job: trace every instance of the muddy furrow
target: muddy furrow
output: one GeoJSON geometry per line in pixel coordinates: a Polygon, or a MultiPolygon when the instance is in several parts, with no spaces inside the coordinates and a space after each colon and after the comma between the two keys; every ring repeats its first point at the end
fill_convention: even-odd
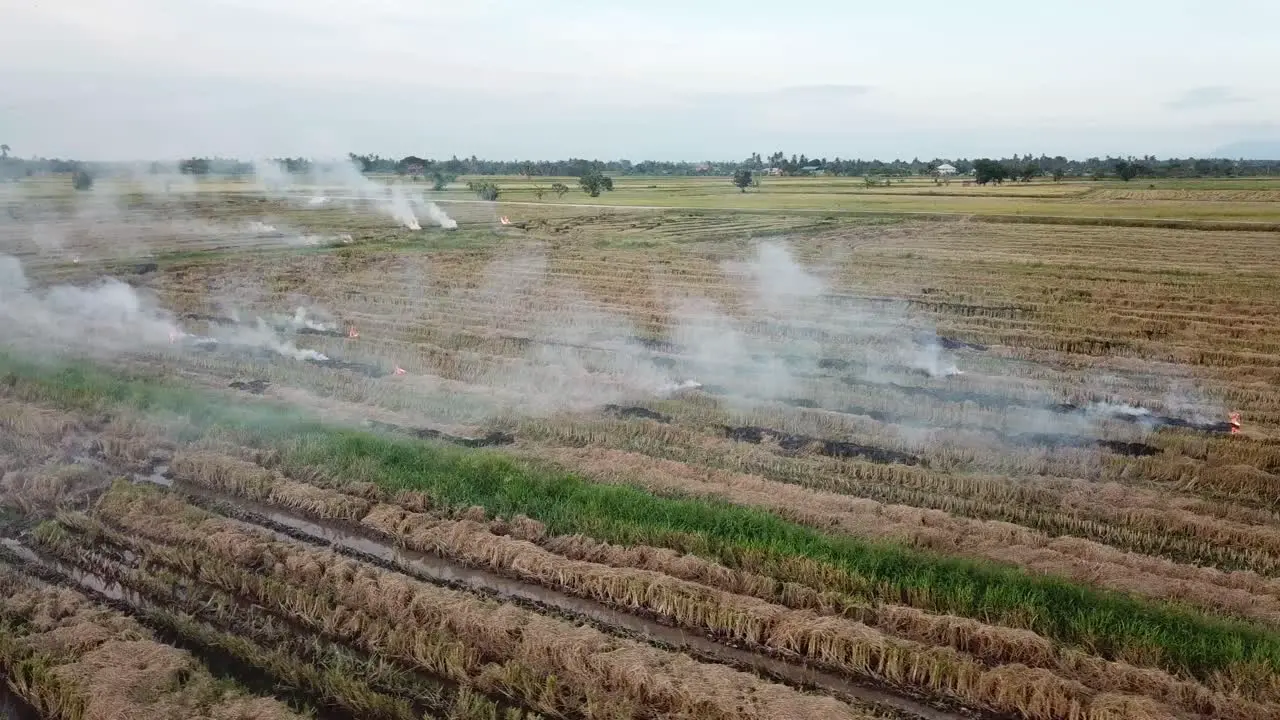
{"type": "MultiPolygon", "coordinates": [[[[741,573],[666,551],[637,552],[604,546],[593,551],[586,538],[567,543],[543,537],[537,522],[486,524],[442,519],[318,487],[269,478],[261,474],[255,489],[275,507],[241,499],[235,506],[283,528],[398,563],[439,564],[440,558],[493,571],[502,577],[475,577],[480,587],[505,587],[504,591],[545,600],[549,590],[599,602],[626,613],[639,613],[665,624],[780,657],[802,658],[842,674],[898,685],[909,692],[922,688],[967,703],[1014,713],[1035,706],[1050,707],[1037,699],[1054,693],[1077,698],[1078,707],[1088,709],[1091,701],[1103,707],[1129,693],[1151,694],[1178,707],[1219,717],[1251,718],[1278,714],[1265,706],[1219,695],[1196,683],[1177,680],[1157,670],[1133,668],[1060,648],[1034,634],[943,616],[932,616],[909,608],[873,607],[815,593],[776,592],[780,585],[768,578],[741,578],[741,573]],[[1021,696],[1012,690],[1021,677],[1009,669],[1027,663],[1050,675],[1035,676],[1035,687],[1021,696]],[[1020,708],[989,700],[995,677],[1001,677],[1004,697],[1022,697],[1020,708]],[[890,659],[868,665],[854,660],[869,651],[890,659]],[[392,548],[391,544],[431,553],[429,558],[392,548]],[[539,594],[511,584],[513,580],[540,587],[539,594]],[[306,511],[317,523],[294,517],[293,511],[306,511]],[[350,530],[331,521],[358,522],[350,530]],[[911,670],[913,663],[925,663],[929,670],[911,670]],[[947,678],[973,678],[969,684],[947,678]]],[[[253,476],[233,471],[239,461],[229,460],[223,480],[253,476]]],[[[581,613],[581,602],[570,606],[581,613]]]]}
{"type": "Polygon", "coordinates": [[[954,714],[871,686],[854,683],[837,673],[822,670],[820,661],[813,666],[797,663],[800,658],[795,651],[775,650],[760,644],[718,635],[699,628],[707,637],[687,634],[679,627],[660,622],[668,618],[642,607],[620,608],[614,604],[562,593],[543,585],[531,583],[403,547],[323,521],[312,521],[281,508],[183,486],[177,488],[202,506],[240,520],[248,525],[275,530],[280,537],[304,540],[324,545],[349,555],[429,581],[437,582],[585,620],[607,631],[622,631],[626,636],[642,638],[661,647],[682,651],[703,659],[750,671],[799,687],[819,689],[834,695],[880,705],[925,718],[953,718],[954,714]],[[735,640],[744,647],[734,647],[735,640]]]}
{"type": "Polygon", "coordinates": [[[303,716],[292,711],[273,698],[254,697],[220,683],[187,652],[155,641],[146,629],[119,612],[91,601],[84,594],[35,580],[19,572],[13,564],[0,564],[0,612],[5,642],[0,643],[0,666],[6,671],[9,686],[43,717],[52,720],[83,720],[87,718],[126,718],[142,720],[169,720],[178,717],[206,720],[303,720],[303,716]]]}
{"type": "MultiPolygon", "coordinates": [[[[365,546],[377,539],[399,548],[406,547],[534,584],[611,604],[626,611],[639,611],[670,625],[768,649],[770,632],[785,623],[782,607],[839,618],[826,632],[857,626],[925,645],[951,647],[992,667],[1014,663],[1048,670],[1105,694],[1142,693],[1174,706],[1213,717],[1249,718],[1280,716],[1280,710],[1213,691],[1197,682],[1176,678],[1159,670],[1110,661],[1056,644],[1029,631],[993,626],[962,618],[934,615],[912,608],[855,601],[847,595],[823,593],[658,548],[618,547],[581,537],[547,537],[540,524],[530,520],[449,519],[375,501],[376,494],[362,487],[363,497],[328,488],[259,476],[266,484],[259,486],[271,506],[257,508],[293,528],[304,527],[309,534],[343,538],[343,544],[365,546]],[[310,523],[289,516],[298,511],[320,522],[310,523]],[[764,601],[758,604],[744,602],[748,597],[764,601]]],[[[864,675],[867,669],[842,666],[830,642],[815,641],[816,631],[807,648],[822,647],[825,654],[808,659],[864,675]]],[[[423,510],[428,500],[417,493],[401,493],[397,501],[423,510]]],[[[916,674],[912,682],[925,683],[930,676],[916,674]]],[[[788,656],[800,652],[787,646],[788,656]]]]}
{"type": "MultiPolygon", "coordinates": [[[[354,631],[388,638],[393,630],[387,626],[375,632],[377,621],[348,610],[340,627],[316,625],[317,600],[299,593],[301,611],[270,613],[271,607],[234,596],[194,578],[209,560],[199,557],[165,567],[161,561],[165,550],[119,536],[85,516],[68,515],[61,520],[76,530],[36,533],[36,547],[53,557],[58,569],[76,581],[123,604],[150,625],[173,636],[179,643],[200,645],[207,651],[231,653],[244,668],[256,668],[274,680],[277,691],[293,692],[292,688],[306,688],[321,706],[351,720],[416,720],[426,715],[480,720],[498,714],[511,719],[535,717],[522,709],[390,661],[397,649],[382,644],[357,650],[346,635],[354,631]],[[107,545],[124,550],[134,563],[121,563],[103,556],[107,545]]],[[[424,651],[424,644],[414,644],[418,652],[424,651]]]]}
{"type": "Polygon", "coordinates": [[[9,689],[7,676],[0,670],[0,720],[48,720],[43,718],[24,700],[9,689]]]}
{"type": "Polygon", "coordinates": [[[337,601],[394,622],[409,630],[449,632],[488,657],[519,659],[556,676],[566,687],[604,692],[616,702],[629,701],[654,712],[677,716],[715,717],[731,708],[734,717],[868,717],[871,713],[826,697],[804,695],[784,686],[768,683],[748,674],[608,635],[510,605],[482,600],[472,595],[425,583],[292,541],[282,542],[223,518],[195,515],[193,509],[167,498],[107,496],[99,512],[108,523],[157,543],[197,548],[236,567],[248,566],[270,578],[331,594],[337,601]],[[577,659],[585,653],[594,656],[591,664],[583,666],[577,659]]]}
{"type": "MultiPolygon", "coordinates": [[[[314,665],[279,648],[266,648],[251,637],[261,626],[225,630],[196,617],[209,614],[210,607],[191,608],[188,596],[175,597],[171,605],[162,604],[119,581],[128,571],[115,567],[113,563],[82,549],[67,553],[51,552],[49,547],[30,547],[17,540],[5,538],[1,554],[27,575],[55,587],[67,588],[136,622],[164,643],[191,654],[218,678],[242,684],[258,693],[287,699],[295,705],[316,712],[318,720],[361,720],[363,714],[382,720],[393,720],[379,711],[401,702],[393,698],[379,698],[357,679],[334,680],[332,668],[314,665]],[[353,693],[352,698],[340,697],[336,693],[353,693]]],[[[143,586],[154,588],[163,581],[149,576],[143,586]]]]}

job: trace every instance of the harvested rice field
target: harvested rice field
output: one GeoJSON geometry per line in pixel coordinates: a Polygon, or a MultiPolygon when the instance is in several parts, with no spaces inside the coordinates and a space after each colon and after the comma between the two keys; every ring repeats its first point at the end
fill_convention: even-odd
{"type": "MultiPolygon", "coordinates": [[[[412,200],[407,223],[394,202],[315,189],[292,196],[224,186],[170,192],[7,194],[0,247],[0,718],[80,720],[115,718],[488,718],[799,718],[1112,720],[1280,718],[1280,233],[1189,228],[583,206],[412,200]]],[[[1138,191],[1139,200],[1176,203],[1189,189],[1138,191]]]]}

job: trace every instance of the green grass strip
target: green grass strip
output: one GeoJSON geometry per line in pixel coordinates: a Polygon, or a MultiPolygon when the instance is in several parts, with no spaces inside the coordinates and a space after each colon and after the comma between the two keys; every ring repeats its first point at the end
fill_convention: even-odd
{"type": "Polygon", "coordinates": [[[1280,635],[1260,625],[1207,615],[1191,608],[1086,587],[1058,577],[1033,574],[1015,566],[951,557],[898,545],[821,532],[761,510],[708,500],[659,496],[631,486],[595,484],[572,474],[536,468],[493,451],[467,451],[416,440],[338,428],[300,418],[287,409],[252,400],[234,404],[205,393],[160,382],[123,378],[78,365],[54,370],[0,356],[0,371],[20,380],[19,394],[80,408],[103,408],[118,402],[150,412],[175,413],[191,418],[197,426],[236,431],[258,444],[281,448],[288,464],[322,466],[340,476],[373,481],[387,488],[422,490],[446,505],[482,505],[493,515],[524,514],[544,522],[553,534],[579,533],[618,544],[652,544],[694,553],[731,566],[780,567],[799,557],[824,565],[850,591],[888,602],[898,602],[993,623],[1027,628],[1059,641],[1110,657],[1141,655],[1168,669],[1207,678],[1214,672],[1252,665],[1269,673],[1280,671],[1280,635]]]}

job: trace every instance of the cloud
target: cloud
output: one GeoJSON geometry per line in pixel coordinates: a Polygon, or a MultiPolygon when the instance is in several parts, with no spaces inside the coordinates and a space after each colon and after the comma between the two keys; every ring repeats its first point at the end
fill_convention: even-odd
{"type": "Polygon", "coordinates": [[[1167,108],[1175,110],[1188,110],[1209,108],[1242,103],[1251,102],[1251,99],[1237,94],[1229,87],[1216,85],[1212,86],[1204,86],[1190,89],[1164,104],[1167,108]]]}

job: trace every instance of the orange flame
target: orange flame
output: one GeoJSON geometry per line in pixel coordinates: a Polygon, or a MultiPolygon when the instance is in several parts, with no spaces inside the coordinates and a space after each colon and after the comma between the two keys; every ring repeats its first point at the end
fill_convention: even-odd
{"type": "Polygon", "coordinates": [[[406,371],[398,366],[396,366],[394,372],[395,376],[401,376],[406,375],[406,371]]]}
{"type": "Polygon", "coordinates": [[[350,339],[354,339],[359,338],[359,333],[357,329],[353,326],[349,329],[348,336],[350,339]]]}
{"type": "Polygon", "coordinates": [[[506,225],[510,225],[511,223],[507,217],[505,216],[501,216],[500,219],[501,224],[506,225]]]}
{"type": "Polygon", "coordinates": [[[1242,425],[1241,420],[1241,413],[1238,411],[1229,412],[1228,418],[1228,422],[1231,428],[1230,432],[1233,434],[1239,433],[1242,425]]]}

